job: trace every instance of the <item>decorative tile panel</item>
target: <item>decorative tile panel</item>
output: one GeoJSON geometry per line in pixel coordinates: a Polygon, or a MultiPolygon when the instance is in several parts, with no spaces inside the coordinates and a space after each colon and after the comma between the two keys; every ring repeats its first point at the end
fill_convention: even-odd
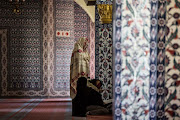
{"type": "Polygon", "coordinates": [[[52,93],[57,94],[57,91],[61,92],[62,94],[60,95],[65,96],[69,96],[70,92],[70,82],[70,61],[71,55],[74,45],[75,42],[74,37],[74,1],[72,0],[56,0],[54,1],[54,5],[55,25],[55,31],[59,30],[64,31],[70,31],[70,37],[56,36],[54,40],[55,49],[54,58],[55,59],[54,66],[55,64],[54,72],[55,70],[54,76],[55,74],[54,81],[54,86],[52,90],[52,93]]]}
{"type": "Polygon", "coordinates": [[[156,118],[156,99],[157,101],[156,97],[157,91],[156,93],[157,79],[157,39],[158,35],[157,37],[158,29],[158,1],[156,0],[152,1],[151,2],[151,26],[150,35],[151,39],[150,44],[150,74],[149,78],[150,76],[149,87],[149,96],[150,94],[149,101],[150,101],[149,108],[149,119],[151,120],[155,120],[156,118]]]}
{"type": "Polygon", "coordinates": [[[74,33],[75,41],[76,41],[81,37],[85,37],[89,39],[90,35],[89,37],[90,28],[89,23],[90,25],[90,18],[83,8],[80,7],[82,6],[79,6],[75,1],[74,3],[74,33]]]}
{"type": "Polygon", "coordinates": [[[112,98],[112,24],[101,24],[99,21],[99,16],[97,11],[97,7],[96,5],[95,14],[96,12],[95,30],[95,65],[95,77],[96,79],[100,79],[103,83],[102,90],[103,88],[102,96],[103,100],[107,100],[112,98]]]}
{"type": "Polygon", "coordinates": [[[100,42],[99,47],[99,73],[98,78],[103,81],[103,88],[102,88],[103,90],[102,95],[103,99],[111,99],[112,97],[112,26],[111,26],[112,24],[105,26],[104,24],[103,28],[99,28],[99,44],[100,42]]]}
{"type": "Polygon", "coordinates": [[[7,63],[8,65],[7,61],[8,63],[7,58],[7,45],[8,33],[7,29],[0,29],[0,57],[1,55],[0,60],[0,86],[1,84],[0,89],[0,95],[4,94],[8,91],[6,91],[7,87],[7,81],[6,83],[7,79],[7,63]]]}
{"type": "Polygon", "coordinates": [[[56,37],[70,37],[70,31],[65,31],[57,30],[56,33],[56,37]]]}
{"type": "Polygon", "coordinates": [[[122,1],[120,0],[114,0],[113,4],[114,8],[114,11],[113,11],[115,18],[114,16],[113,26],[113,30],[115,37],[113,37],[113,46],[114,50],[113,59],[114,57],[113,61],[114,65],[113,66],[113,71],[114,75],[113,78],[114,82],[113,86],[114,90],[114,119],[117,120],[121,120],[122,118],[121,112],[122,114],[121,107],[121,77],[120,79],[121,73],[121,63],[122,59],[121,54],[121,38],[122,40],[121,32],[122,22],[121,24],[122,16],[122,1]]]}
{"type": "MultiPolygon", "coordinates": [[[[30,1],[25,2],[24,6],[22,6],[22,12],[18,15],[14,14],[11,10],[13,9],[9,8],[9,3],[6,1],[1,1],[0,4],[1,7],[0,12],[2,13],[0,18],[1,24],[4,20],[4,24],[2,24],[0,26],[4,28],[8,28],[8,36],[7,41],[9,41],[10,37],[13,36],[14,43],[13,41],[10,45],[20,45],[19,48],[23,47],[23,43],[27,46],[30,47],[29,45],[33,44],[33,47],[36,47],[41,44],[43,46],[43,52],[41,48],[41,60],[43,60],[43,67],[41,64],[41,75],[43,76],[40,80],[43,84],[42,83],[43,87],[41,90],[34,90],[26,89],[16,90],[12,91],[7,89],[7,75],[9,71],[5,65],[7,64],[3,64],[3,65],[7,70],[6,74],[2,80],[4,81],[0,82],[3,84],[2,88],[2,92],[1,96],[26,96],[31,97],[36,96],[34,97],[47,96],[52,96],[52,94],[48,93],[48,87],[50,90],[50,79],[52,82],[52,77],[51,72],[52,74],[53,70],[49,68],[53,60],[51,51],[53,47],[49,48],[48,47],[49,45],[52,46],[51,40],[53,40],[52,37],[53,31],[51,30],[53,26],[52,19],[52,14],[49,14],[49,18],[47,13],[52,13],[52,4],[52,0],[44,0],[43,3],[38,1],[34,2],[30,1]],[[28,30],[22,34],[22,32],[20,29],[18,35],[16,32],[15,34],[16,30],[20,26],[25,29],[22,30],[25,31],[28,30]],[[41,21],[43,21],[43,29],[41,30],[43,35],[42,36],[40,32],[37,31],[42,28],[38,25],[40,25],[41,21]],[[28,29],[36,30],[35,32],[29,33],[28,29]],[[39,19],[40,18],[36,16],[41,16],[43,11],[43,18],[39,19]],[[30,36],[32,36],[35,35],[36,37],[36,39],[31,38],[30,36]],[[27,38],[28,42],[21,42],[21,41],[25,41],[27,38]],[[33,29],[33,27],[37,27],[39,29],[33,29]],[[26,16],[31,16],[30,19],[26,16]],[[36,12],[36,15],[32,14],[36,12]],[[43,38],[43,45],[42,43],[41,43],[43,38]],[[6,17],[1,17],[4,15],[6,17]],[[48,54],[51,53],[51,55],[51,56],[48,54]],[[15,27],[16,29],[12,29],[15,27]],[[42,71],[43,69],[43,73],[42,75],[42,71]],[[41,36],[42,38],[38,37],[41,36]],[[48,61],[49,56],[50,58],[48,61]],[[33,10],[32,8],[33,5],[33,10]],[[11,21],[10,23],[8,22],[11,21]],[[47,71],[49,70],[50,72],[47,71]]],[[[7,50],[10,51],[9,46],[6,46],[7,50]]],[[[39,65],[39,61],[38,63],[34,64],[34,66],[39,65]]],[[[34,59],[35,60],[32,56],[30,59],[34,59]]],[[[9,63],[10,64],[8,61],[7,67],[9,63]]]]}
{"type": "MultiPolygon", "coordinates": [[[[16,15],[9,6],[9,2],[8,2],[4,0],[0,2],[0,27],[3,28],[8,28],[8,33],[7,42],[6,46],[1,45],[7,50],[6,63],[7,63],[6,70],[7,68],[6,74],[7,76],[4,75],[4,78],[2,78],[2,92],[1,96],[38,96],[36,95],[45,90],[44,89],[45,84],[43,83],[42,64],[43,64],[42,60],[42,45],[43,47],[42,40],[42,25],[41,20],[42,22],[43,3],[41,2],[28,1],[22,6],[22,10],[20,14],[16,15]],[[33,92],[35,89],[36,93],[33,92]]],[[[2,67],[6,66],[5,65],[4,63],[2,67]]]]}
{"type": "Polygon", "coordinates": [[[150,67],[149,63],[150,55],[150,12],[151,6],[148,0],[130,1],[132,0],[123,0],[122,3],[122,21],[121,19],[122,24],[122,28],[121,37],[122,35],[121,44],[121,56],[122,60],[121,69],[122,69],[120,78],[121,80],[121,103],[122,119],[138,119],[140,120],[149,118],[149,82],[150,78],[149,77],[150,67]]]}
{"type": "Polygon", "coordinates": [[[165,82],[164,94],[165,98],[164,108],[165,112],[165,119],[169,119],[178,120],[180,119],[180,77],[180,33],[180,26],[179,28],[180,22],[180,1],[176,0],[171,0],[173,1],[167,1],[166,12],[166,27],[165,40],[166,40],[165,44],[164,44],[159,43],[159,47],[164,46],[166,51],[165,54],[165,82]]]}
{"type": "Polygon", "coordinates": [[[93,79],[95,78],[95,23],[93,23],[90,19],[90,78],[93,79]]]}
{"type": "MultiPolygon", "coordinates": [[[[116,12],[114,24],[115,36],[114,41],[115,53],[114,58],[115,56],[115,63],[114,67],[115,71],[115,78],[114,76],[115,82],[115,119],[135,119],[140,120],[149,119],[149,113],[150,105],[149,107],[150,99],[149,88],[152,78],[150,78],[150,55],[152,55],[152,48],[150,52],[150,45],[151,39],[150,32],[151,15],[150,11],[152,6],[148,0],[140,0],[136,1],[126,0],[116,0],[116,12]]],[[[151,60],[151,65],[153,65],[152,62],[151,60]]]]}
{"type": "Polygon", "coordinates": [[[165,27],[166,11],[166,0],[159,0],[158,3],[158,32],[157,49],[157,108],[156,113],[157,111],[156,115],[158,120],[163,120],[164,118],[164,88],[165,72],[165,45],[164,47],[165,41],[165,27]]]}

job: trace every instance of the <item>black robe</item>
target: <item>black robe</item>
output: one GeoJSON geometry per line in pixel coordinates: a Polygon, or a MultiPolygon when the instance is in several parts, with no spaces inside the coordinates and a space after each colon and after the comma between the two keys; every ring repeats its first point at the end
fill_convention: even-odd
{"type": "Polygon", "coordinates": [[[85,116],[86,112],[87,112],[86,109],[87,106],[94,105],[102,106],[104,105],[103,102],[102,98],[100,93],[89,87],[87,87],[87,79],[83,77],[82,77],[78,79],[77,84],[77,92],[76,96],[72,101],[72,115],[75,116],[85,116]]]}

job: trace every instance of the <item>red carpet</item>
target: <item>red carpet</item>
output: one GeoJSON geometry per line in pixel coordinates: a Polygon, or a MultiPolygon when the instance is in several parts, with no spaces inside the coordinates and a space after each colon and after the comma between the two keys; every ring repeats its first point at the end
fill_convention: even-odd
{"type": "Polygon", "coordinates": [[[56,98],[54,99],[0,99],[0,120],[70,120],[72,119],[71,114],[71,103],[70,99],[62,98],[56,98]]]}

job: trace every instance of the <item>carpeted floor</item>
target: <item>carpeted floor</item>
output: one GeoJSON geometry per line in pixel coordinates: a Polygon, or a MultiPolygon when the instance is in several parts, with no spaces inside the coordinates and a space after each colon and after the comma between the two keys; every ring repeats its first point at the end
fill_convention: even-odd
{"type": "Polygon", "coordinates": [[[57,98],[53,99],[0,99],[0,120],[70,120],[72,119],[71,114],[71,100],[66,98],[57,98]]]}
{"type": "Polygon", "coordinates": [[[72,117],[71,112],[72,112],[71,109],[72,105],[71,104],[71,99],[67,98],[51,98],[49,99],[0,99],[0,120],[112,120],[112,117],[110,116],[88,116],[87,118],[85,117],[72,117]]]}

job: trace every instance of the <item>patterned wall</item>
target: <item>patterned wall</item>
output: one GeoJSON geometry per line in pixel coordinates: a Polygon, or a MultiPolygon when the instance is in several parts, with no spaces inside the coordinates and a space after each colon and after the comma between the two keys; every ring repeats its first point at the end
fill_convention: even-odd
{"type": "MultiPolygon", "coordinates": [[[[7,37],[6,42],[9,43],[0,44],[2,49],[4,44],[4,51],[6,48],[7,53],[3,52],[5,60],[1,58],[4,62],[2,68],[5,68],[0,73],[4,76],[1,80],[1,84],[2,92],[1,96],[26,96],[30,97],[37,96],[61,96],[61,94],[53,92],[52,90],[54,73],[53,68],[53,35],[54,37],[53,26],[53,0],[44,0],[43,3],[39,1],[35,2],[31,0],[27,1],[20,7],[22,11],[19,15],[12,13],[13,7],[6,1],[4,0],[0,2],[0,8],[1,15],[0,19],[1,23],[0,27],[7,30],[7,37]],[[16,77],[19,79],[19,76],[25,79],[25,82],[21,81],[14,81],[18,84],[21,84],[20,88],[13,91],[8,89],[7,82],[7,76],[10,72],[10,69],[6,67],[11,64],[9,60],[8,52],[12,52],[13,50],[16,52],[23,52],[22,48],[26,54],[29,52],[28,56],[24,54],[19,55],[17,54],[12,54],[14,55],[9,57],[15,59],[12,63],[18,65],[18,72],[14,72],[13,77],[16,77]],[[38,84],[37,81],[40,81],[42,88],[38,90],[39,89],[26,88],[27,89],[22,88],[23,84],[26,84],[28,80],[29,80],[28,85],[33,87],[35,82],[35,88],[38,84]],[[28,72],[28,75],[33,74],[39,79],[28,79],[26,76],[28,72]],[[25,68],[18,77],[17,76],[21,69],[21,66],[25,68]],[[41,73],[35,75],[34,72],[38,73],[38,71],[41,73]],[[33,71],[32,67],[37,69],[33,71]],[[13,46],[9,50],[10,45],[13,46]],[[35,54],[37,50],[39,54],[35,54]],[[30,49],[36,49],[34,51],[30,49]],[[38,70],[39,66],[40,71],[38,70]],[[28,49],[25,51],[24,49],[28,49]],[[13,38],[10,37],[13,36],[13,38]],[[17,51],[20,50],[22,51],[17,51]]],[[[33,78],[33,75],[29,77],[33,78]]]]}
{"type": "Polygon", "coordinates": [[[90,19],[90,78],[93,79],[95,78],[95,23],[93,23],[90,19]]]}
{"type": "Polygon", "coordinates": [[[97,5],[95,11],[96,15],[95,26],[95,61],[95,78],[100,79],[103,83],[103,87],[102,98],[105,100],[111,99],[112,97],[112,24],[101,24],[99,21],[99,16],[97,10],[97,5]]]}
{"type": "MultiPolygon", "coordinates": [[[[143,2],[149,2],[142,0],[136,1],[124,0],[125,1],[118,0],[114,1],[115,9],[115,16],[114,27],[115,35],[113,44],[115,48],[114,58],[115,66],[115,71],[114,69],[115,77],[115,114],[114,118],[117,119],[135,119],[171,119],[178,120],[180,119],[179,100],[180,95],[179,82],[178,78],[179,78],[179,40],[178,34],[179,28],[179,17],[180,13],[179,10],[180,6],[180,2],[176,0],[174,1],[159,0],[154,0],[149,3],[151,4],[146,3],[142,12],[146,12],[146,15],[141,14],[140,16],[143,18],[143,23],[147,20],[143,17],[151,17],[151,26],[149,26],[150,22],[147,24],[142,24],[149,28],[151,28],[149,32],[146,30],[142,32],[138,32],[138,29],[144,28],[144,26],[139,27],[132,35],[137,38],[141,35],[144,35],[140,40],[146,39],[151,41],[147,42],[147,45],[150,50],[149,72],[150,74],[148,75],[149,79],[146,83],[147,87],[146,94],[144,94],[144,90],[135,89],[130,91],[131,93],[126,92],[125,89],[131,89],[129,88],[133,83],[134,79],[129,79],[128,75],[121,77],[123,75],[124,71],[128,70],[134,73],[133,69],[134,65],[134,60],[137,65],[143,60],[136,61],[134,58],[130,63],[127,58],[132,55],[128,53],[132,46],[136,44],[128,45],[128,39],[132,39],[131,41],[133,42],[133,40],[129,34],[127,39],[125,39],[125,33],[126,27],[130,27],[129,32],[133,29],[130,29],[134,22],[141,22],[137,18],[132,20],[130,19],[137,15],[134,7],[135,5],[137,10],[139,6],[143,6],[143,2]],[[136,110],[135,103],[131,104],[127,103],[131,100],[128,100],[126,104],[123,104],[124,99],[132,99],[131,95],[133,90],[135,92],[134,96],[136,97],[136,93],[140,95],[144,95],[137,101],[142,101],[142,99],[146,99],[149,103],[149,107],[143,112],[137,113],[142,109],[146,108],[148,106],[140,105],[140,109],[136,110]],[[133,106],[130,112],[127,109],[133,106]],[[123,20],[126,17],[125,23],[128,25],[124,24],[123,20]],[[127,83],[128,87],[123,88],[127,83]],[[149,10],[152,14],[147,14],[149,10]],[[124,47],[124,43],[126,43],[127,47],[124,47]],[[122,79],[126,79],[127,76],[127,82],[122,79]],[[129,12],[131,14],[124,15],[129,12]],[[133,108],[135,110],[132,115],[133,108]],[[123,64],[126,63],[125,68],[123,64]],[[127,59],[125,62],[124,63],[124,59],[127,59]],[[155,87],[157,82],[157,88],[155,87]],[[155,98],[157,94],[157,99],[155,98]],[[122,6],[126,5],[126,7],[122,6]]],[[[144,89],[144,84],[146,79],[138,79],[143,83],[140,89],[144,89]]],[[[142,56],[137,58],[140,59],[142,56]]],[[[145,65],[148,66],[148,63],[145,65]]],[[[148,57],[147,55],[144,57],[148,57]]]]}
{"type": "Polygon", "coordinates": [[[75,41],[76,41],[81,37],[87,37],[88,39],[90,38],[89,34],[90,36],[90,18],[86,12],[75,2],[74,3],[74,33],[75,41]]]}
{"type": "Polygon", "coordinates": [[[149,73],[150,67],[149,63],[150,53],[150,19],[150,13],[149,9],[151,9],[150,6],[149,2],[147,1],[142,0],[137,2],[129,0],[124,0],[122,6],[122,20],[121,18],[122,30],[121,35],[122,37],[120,43],[121,41],[121,75],[119,76],[121,80],[121,103],[122,119],[148,119],[149,115],[149,104],[148,106],[149,100],[149,73]]]}
{"type": "Polygon", "coordinates": [[[8,38],[7,34],[8,36],[7,31],[7,29],[0,29],[0,47],[1,45],[0,49],[1,47],[0,52],[0,72],[1,70],[0,75],[0,87],[1,85],[0,90],[0,95],[1,95],[4,88],[3,89],[2,85],[7,83],[2,82],[5,81],[2,79],[6,78],[7,80],[7,68],[6,70],[7,66],[7,36],[8,38]]]}
{"type": "Polygon", "coordinates": [[[166,40],[165,44],[164,44],[166,52],[165,53],[165,65],[166,63],[165,70],[165,89],[164,87],[165,93],[164,92],[165,97],[165,102],[164,106],[165,112],[165,119],[169,119],[178,120],[180,119],[180,78],[180,36],[180,26],[179,28],[180,22],[180,2],[177,0],[173,0],[171,1],[167,1],[166,14],[166,23],[167,21],[166,28],[166,36],[165,40],[166,40]]]}
{"type": "Polygon", "coordinates": [[[1,96],[26,96],[30,97],[37,96],[62,96],[61,92],[54,92],[53,90],[54,72],[53,68],[54,68],[54,52],[53,48],[54,44],[53,40],[54,34],[53,28],[54,23],[53,18],[53,0],[44,0],[43,3],[39,1],[34,1],[30,0],[25,2],[21,7],[22,12],[18,15],[12,12],[13,8],[7,1],[4,0],[0,2],[1,10],[0,8],[1,15],[0,19],[1,23],[1,28],[7,29],[7,39],[5,39],[7,43],[1,44],[1,48],[5,48],[3,49],[8,51],[6,52],[1,52],[5,57],[0,60],[4,60],[1,73],[3,77],[1,81],[1,86],[2,92],[1,96]],[[18,86],[18,89],[14,88],[14,90],[8,88],[9,83],[8,80],[13,78],[17,78],[18,80],[12,82],[15,82],[12,87],[18,86]],[[11,65],[16,67],[18,71],[12,71],[13,67],[6,67],[11,65]],[[11,73],[12,77],[7,78],[7,74],[11,73]],[[23,80],[19,81],[19,78],[24,78],[24,83],[23,80]],[[37,88],[40,82],[41,88],[37,88]],[[8,53],[13,53],[13,55],[8,53]],[[24,53],[22,54],[18,53],[24,53]]]}
{"type": "Polygon", "coordinates": [[[166,12],[166,0],[162,0],[162,1],[159,0],[158,7],[158,35],[157,52],[157,119],[164,119],[164,89],[165,73],[165,49],[164,45],[165,41],[165,31],[166,27],[165,29],[166,24],[165,26],[166,12]]]}
{"type": "Polygon", "coordinates": [[[64,95],[69,95],[69,84],[70,86],[69,80],[70,72],[69,74],[70,68],[70,61],[71,55],[74,45],[74,44],[80,37],[84,37],[91,38],[89,37],[90,31],[90,19],[87,13],[76,3],[72,0],[56,0],[54,4],[55,10],[54,8],[55,20],[55,25],[56,37],[55,42],[54,42],[56,47],[55,48],[55,72],[56,70],[55,76],[54,87],[55,91],[63,91],[64,95]],[[62,36],[58,35],[58,31],[69,31],[70,36],[62,36]]]}
{"type": "Polygon", "coordinates": [[[151,7],[151,11],[149,12],[151,12],[150,16],[151,18],[150,41],[150,73],[149,78],[150,76],[149,83],[149,119],[151,120],[155,120],[156,118],[156,106],[157,94],[156,90],[157,84],[157,54],[157,41],[158,35],[157,37],[158,31],[158,21],[157,23],[158,19],[158,2],[157,0],[155,1],[151,1],[150,3],[151,7]]]}
{"type": "Polygon", "coordinates": [[[34,90],[38,91],[43,90],[42,67],[43,62],[42,61],[42,26],[42,6],[42,2],[38,2],[31,1],[31,0],[27,2],[21,7],[22,9],[21,13],[18,15],[14,13],[13,14],[12,7],[14,6],[8,7],[10,6],[9,2],[8,2],[4,0],[0,2],[0,26],[1,28],[5,28],[8,30],[7,45],[3,44],[1,44],[1,49],[3,46],[7,50],[6,57],[6,64],[2,64],[3,71],[5,70],[7,72],[3,72],[2,82],[3,83],[2,90],[2,96],[10,96],[14,95],[21,96],[22,94],[27,94],[27,92],[23,93],[23,91],[31,90],[34,91],[34,90]]]}
{"type": "Polygon", "coordinates": [[[121,17],[122,12],[121,8],[122,6],[122,2],[119,0],[114,0],[113,3],[113,34],[114,35],[113,40],[113,53],[114,51],[113,58],[113,77],[114,85],[113,83],[114,97],[114,119],[116,120],[120,120],[122,119],[121,110],[121,90],[120,85],[121,87],[121,81],[120,77],[121,73],[121,45],[121,30],[121,23],[122,15],[121,17]]]}
{"type": "Polygon", "coordinates": [[[152,81],[152,77],[149,76],[154,74],[150,71],[154,65],[149,55],[153,55],[152,49],[154,45],[153,46],[151,42],[151,50],[150,47],[150,43],[152,40],[150,34],[150,28],[154,28],[150,26],[151,20],[151,15],[150,11],[152,6],[148,0],[142,0],[136,1],[126,0],[120,1],[118,0],[113,3],[116,4],[116,10],[115,8],[116,14],[114,28],[116,37],[114,37],[114,43],[115,51],[114,55],[115,59],[115,78],[114,76],[115,82],[115,119],[134,119],[138,120],[149,119],[149,111],[151,108],[149,104],[151,105],[153,101],[150,101],[150,92],[149,94],[150,81],[152,81]]]}
{"type": "Polygon", "coordinates": [[[55,10],[54,8],[55,20],[55,31],[70,31],[70,37],[58,36],[58,32],[56,32],[55,45],[55,76],[54,87],[56,91],[63,91],[67,94],[69,95],[69,91],[70,87],[69,88],[70,82],[69,84],[70,68],[70,61],[71,55],[74,45],[74,4],[73,0],[55,0],[54,4],[55,10]]]}
{"type": "MultiPolygon", "coordinates": [[[[0,90],[1,88],[1,96],[56,96],[69,96],[69,68],[71,53],[75,42],[74,38],[74,21],[77,26],[75,26],[78,29],[75,29],[80,36],[89,36],[90,28],[89,18],[85,12],[77,4],[74,6],[74,1],[72,0],[44,0],[43,2],[30,0],[25,2],[21,7],[21,13],[17,15],[18,14],[13,13],[13,6],[9,7],[10,3],[4,0],[0,2],[0,20],[1,38],[7,38],[0,43],[1,49],[0,53],[1,55],[0,59],[1,73],[0,75],[1,79],[0,90]],[[79,14],[83,20],[83,24],[79,25],[80,20],[78,19],[79,14]],[[76,14],[74,17],[74,7],[76,8],[76,14]],[[6,30],[6,33],[1,31],[6,30]],[[64,33],[69,33],[67,34],[61,35],[64,33]]],[[[92,35],[93,40],[93,27],[91,31],[92,35]]]]}

